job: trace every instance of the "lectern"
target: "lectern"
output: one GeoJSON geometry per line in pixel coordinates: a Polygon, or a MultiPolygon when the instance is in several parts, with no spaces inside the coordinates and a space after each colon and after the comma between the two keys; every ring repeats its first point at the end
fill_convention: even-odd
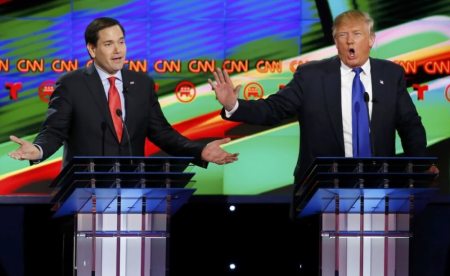
{"type": "Polygon", "coordinates": [[[53,197],[55,216],[73,215],[75,220],[74,247],[74,275],[105,276],[163,276],[168,274],[169,263],[167,243],[170,237],[170,218],[189,198],[195,190],[185,187],[195,173],[184,172],[192,159],[188,157],[84,157],[74,157],[54,181],[52,185],[57,191],[53,197]]]}
{"type": "Polygon", "coordinates": [[[325,157],[316,159],[294,191],[293,207],[296,218],[300,218],[314,214],[321,214],[320,262],[321,276],[348,276],[352,275],[365,276],[409,276],[409,252],[414,222],[414,213],[424,207],[428,199],[438,190],[431,186],[436,175],[427,170],[436,163],[436,158],[405,158],[401,157],[383,158],[332,158],[325,157]]]}

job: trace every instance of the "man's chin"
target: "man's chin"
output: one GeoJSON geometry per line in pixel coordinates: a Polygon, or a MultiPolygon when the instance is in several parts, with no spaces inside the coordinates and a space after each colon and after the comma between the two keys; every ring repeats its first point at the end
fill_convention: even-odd
{"type": "Polygon", "coordinates": [[[120,64],[122,65],[115,65],[111,68],[116,72],[117,72],[121,70],[122,70],[122,69],[124,65],[125,64],[120,64]]]}
{"type": "Polygon", "coordinates": [[[342,62],[344,62],[344,64],[351,68],[357,67],[361,66],[358,61],[357,59],[346,59],[342,62]]]}

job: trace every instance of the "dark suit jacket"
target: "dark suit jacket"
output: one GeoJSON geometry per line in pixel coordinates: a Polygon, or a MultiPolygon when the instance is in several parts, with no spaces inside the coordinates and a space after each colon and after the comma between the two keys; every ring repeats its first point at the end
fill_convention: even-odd
{"type": "Polygon", "coordinates": [[[154,89],[154,81],[144,73],[137,73],[126,69],[122,69],[126,116],[125,122],[130,136],[132,153],[129,152],[129,139],[124,131],[121,143],[118,142],[109,110],[107,100],[101,80],[94,66],[87,67],[69,73],[60,78],[56,84],[56,88],[50,99],[47,117],[34,143],[42,147],[45,159],[54,153],[64,143],[64,166],[68,163],[73,156],[111,156],[126,155],[143,156],[146,137],[169,154],[183,156],[195,156],[197,165],[205,165],[201,160],[201,152],[206,144],[191,141],[173,129],[167,121],[163,114],[154,89]]]}
{"type": "MultiPolygon", "coordinates": [[[[282,120],[297,115],[300,125],[300,148],[299,157],[294,174],[297,180],[301,177],[315,158],[321,156],[332,157],[345,156],[341,104],[341,92],[340,61],[338,56],[324,60],[311,62],[298,67],[293,78],[285,88],[263,100],[249,101],[239,100],[239,107],[229,120],[245,122],[245,123],[269,125],[278,123],[282,120]]],[[[371,67],[372,91],[373,106],[371,124],[375,156],[395,156],[395,131],[397,130],[401,138],[403,148],[407,156],[425,156],[426,142],[425,131],[411,98],[407,91],[403,68],[389,61],[374,59],[370,59],[371,67]]],[[[226,119],[223,111],[221,116],[226,119]]]]}

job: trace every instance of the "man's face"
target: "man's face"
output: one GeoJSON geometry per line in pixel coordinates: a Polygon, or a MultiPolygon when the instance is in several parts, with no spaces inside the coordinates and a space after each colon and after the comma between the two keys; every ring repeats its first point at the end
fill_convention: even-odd
{"type": "Polygon", "coordinates": [[[98,36],[99,38],[96,45],[90,44],[86,45],[90,54],[94,60],[95,64],[102,68],[105,71],[110,74],[114,74],[118,71],[122,69],[125,61],[126,53],[126,45],[124,35],[121,28],[117,25],[100,30],[98,36]]]}
{"type": "Polygon", "coordinates": [[[362,66],[367,60],[369,58],[370,50],[374,44],[375,36],[370,34],[368,25],[363,20],[346,20],[336,27],[336,33],[334,39],[338,52],[338,54],[343,63],[352,68],[362,66]]]}

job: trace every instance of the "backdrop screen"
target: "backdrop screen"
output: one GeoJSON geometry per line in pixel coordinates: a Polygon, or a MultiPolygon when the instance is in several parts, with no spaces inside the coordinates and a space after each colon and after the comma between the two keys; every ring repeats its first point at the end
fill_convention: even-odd
{"type": "MultiPolygon", "coordinates": [[[[46,194],[50,192],[48,185],[61,169],[62,148],[42,164],[31,166],[26,162],[13,160],[6,155],[18,147],[8,140],[11,134],[33,141],[45,117],[49,97],[53,91],[55,82],[62,74],[86,66],[89,62],[84,40],[84,29],[93,18],[104,16],[117,18],[126,29],[128,69],[147,73],[155,79],[159,99],[165,115],[171,124],[184,135],[194,140],[207,140],[230,137],[234,140],[224,147],[227,151],[240,153],[238,162],[224,166],[209,165],[208,169],[191,168],[196,174],[190,186],[196,188],[196,195],[258,195],[275,193],[290,187],[293,182],[293,172],[299,152],[299,127],[295,117],[272,127],[255,126],[221,120],[219,113],[221,109],[207,81],[216,66],[227,70],[236,84],[242,84],[240,98],[255,99],[266,97],[278,90],[291,79],[296,67],[313,60],[318,60],[336,55],[331,34],[331,22],[336,15],[345,10],[355,8],[369,12],[375,20],[376,40],[371,56],[391,60],[402,65],[406,71],[408,89],[426,128],[428,145],[441,148],[439,158],[449,159],[448,143],[450,135],[450,6],[447,1],[398,1],[394,2],[360,1],[357,7],[344,1],[276,0],[271,1],[201,0],[179,1],[147,0],[125,1],[66,0],[28,1],[0,0],[0,195],[19,194],[46,194]]],[[[150,156],[165,154],[147,141],[145,153],[150,156]]],[[[402,154],[401,144],[397,142],[397,153],[402,154]]]]}

